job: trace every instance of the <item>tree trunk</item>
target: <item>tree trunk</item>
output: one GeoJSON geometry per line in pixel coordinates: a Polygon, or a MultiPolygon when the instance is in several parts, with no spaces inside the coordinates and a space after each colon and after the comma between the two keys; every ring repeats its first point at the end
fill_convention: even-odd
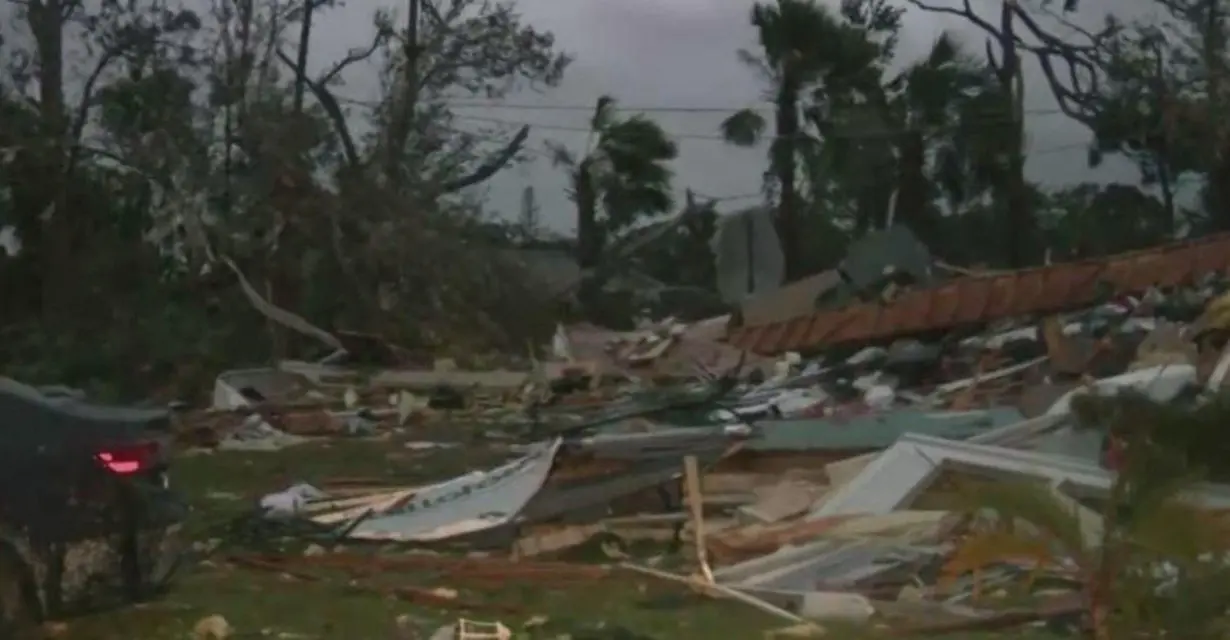
{"type": "Polygon", "coordinates": [[[407,140],[414,121],[419,91],[419,61],[420,49],[419,44],[420,0],[409,0],[409,11],[403,53],[403,64],[400,94],[393,97],[393,109],[385,140],[385,177],[394,185],[400,184],[403,174],[401,165],[407,140]]]}
{"type": "Polygon", "coordinates": [[[797,85],[791,78],[784,78],[776,102],[776,136],[772,150],[772,165],[780,190],[780,200],[776,223],[776,228],[782,244],[785,277],[783,285],[809,275],[803,272],[805,244],[799,225],[796,177],[797,142],[800,131],[798,108],[799,93],[797,85]]]}
{"type": "Polygon", "coordinates": [[[44,318],[61,311],[71,291],[67,285],[71,280],[73,231],[63,182],[65,154],[66,115],[63,88],[63,8],[61,0],[32,1],[28,7],[28,21],[36,43],[39,87],[40,139],[35,164],[44,170],[37,183],[43,188],[34,190],[38,195],[31,204],[35,209],[26,213],[38,218],[32,222],[38,226],[37,245],[31,248],[37,252],[40,268],[41,301],[44,318]]]}
{"type": "MultiPolygon", "coordinates": [[[[1223,87],[1223,63],[1225,48],[1225,32],[1218,0],[1205,0],[1201,4],[1205,12],[1201,35],[1201,52],[1208,82],[1208,107],[1205,114],[1219,114],[1227,107],[1223,87]]],[[[1230,185],[1227,181],[1230,177],[1230,137],[1227,133],[1227,128],[1222,125],[1220,117],[1206,119],[1206,126],[1215,131],[1216,143],[1214,165],[1208,179],[1212,196],[1209,211],[1214,228],[1220,231],[1230,230],[1230,185]]]]}
{"type": "Polygon", "coordinates": [[[921,131],[913,130],[905,133],[901,142],[897,189],[897,197],[892,217],[895,222],[904,224],[912,230],[925,245],[934,248],[942,246],[944,240],[939,237],[939,230],[930,215],[930,205],[928,195],[928,183],[925,173],[926,158],[924,137],[921,131]]]}
{"type": "Polygon", "coordinates": [[[1009,178],[1007,208],[1007,251],[1008,266],[1012,268],[1023,268],[1029,266],[1032,260],[1034,227],[1028,197],[1027,186],[1024,177],[1024,155],[1019,151],[1012,153],[1009,178]]]}
{"type": "Polygon", "coordinates": [[[1017,4],[1012,0],[1005,0],[1002,5],[1000,31],[998,42],[1001,53],[1001,62],[993,67],[1002,90],[1004,113],[1009,115],[1008,171],[1005,184],[999,186],[1004,206],[1003,245],[1008,267],[1021,268],[1028,266],[1033,258],[1035,229],[1024,172],[1024,88],[1020,60],[1014,33],[1014,8],[1017,4]]]}
{"type": "MultiPolygon", "coordinates": [[[[1014,62],[1010,74],[1004,74],[1007,107],[1012,115],[1011,144],[1010,150],[1006,208],[1007,220],[1005,227],[1007,234],[1006,242],[1008,266],[1012,268],[1024,268],[1033,263],[1036,246],[1034,239],[1036,230],[1025,176],[1023,86],[1022,75],[1019,62],[1014,62]]],[[[1015,53],[1010,58],[1017,60],[1015,53]]]]}
{"type": "Polygon", "coordinates": [[[577,208],[577,261],[582,270],[593,269],[598,265],[601,248],[597,220],[597,194],[589,175],[591,161],[587,158],[580,163],[574,175],[574,190],[577,208]]]}
{"type": "Polygon", "coordinates": [[[577,290],[577,301],[584,317],[589,321],[606,326],[610,320],[604,312],[603,277],[598,273],[601,260],[602,244],[601,230],[597,220],[598,194],[589,175],[591,160],[587,158],[578,165],[573,178],[573,186],[577,208],[577,247],[576,260],[582,272],[582,278],[577,290]]]}
{"type": "Polygon", "coordinates": [[[1212,172],[1208,180],[1210,195],[1208,204],[1212,225],[1216,231],[1230,231],[1230,137],[1223,142],[1212,172]]]}
{"type": "Polygon", "coordinates": [[[294,112],[299,115],[303,112],[307,73],[307,59],[309,50],[314,6],[313,0],[303,0],[303,17],[300,31],[296,62],[296,80],[294,85],[293,104],[294,112]]]}

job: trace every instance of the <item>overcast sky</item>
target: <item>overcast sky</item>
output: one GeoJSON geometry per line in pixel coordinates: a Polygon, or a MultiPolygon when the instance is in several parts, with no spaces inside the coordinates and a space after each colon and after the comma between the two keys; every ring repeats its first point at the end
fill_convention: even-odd
{"type": "MultiPolygon", "coordinates": [[[[753,0],[520,0],[519,7],[529,24],[554,32],[560,48],[576,56],[561,86],[544,95],[530,93],[506,97],[507,103],[589,107],[604,92],[615,96],[627,107],[694,107],[735,109],[761,103],[765,89],[754,72],[736,60],[737,48],[755,48],[755,32],[747,21],[753,0]]],[[[765,166],[765,151],[733,148],[714,138],[726,113],[653,112],[653,116],[668,132],[679,135],[680,156],[675,164],[677,190],[690,188],[701,194],[723,198],[757,193],[765,166]]],[[[1090,139],[1086,129],[1051,111],[1056,105],[1036,67],[1027,68],[1026,109],[1034,112],[1028,121],[1029,177],[1056,184],[1089,180],[1134,179],[1132,168],[1114,161],[1096,171],[1088,169],[1083,145],[1090,139]]],[[[545,223],[561,231],[574,227],[562,172],[545,158],[501,173],[487,185],[491,207],[516,214],[524,186],[534,185],[545,223]]],[[[489,126],[492,119],[538,124],[529,141],[538,150],[548,138],[580,150],[586,134],[559,129],[585,128],[588,111],[468,108],[456,111],[475,120],[462,120],[462,126],[489,126]]],[[[323,15],[313,43],[316,64],[321,66],[363,42],[370,30],[370,9],[354,0],[348,6],[323,15]]],[[[905,60],[923,53],[944,28],[957,33],[982,50],[983,34],[960,20],[913,10],[905,16],[900,53],[905,60]]],[[[346,93],[376,91],[372,81],[352,76],[346,93]]],[[[753,198],[726,202],[726,209],[754,203],[753,198]]],[[[998,4],[988,0],[974,0],[985,5],[989,16],[998,4]]]]}
{"type": "MultiPolygon", "coordinates": [[[[579,152],[585,141],[584,128],[594,101],[605,92],[614,96],[626,107],[712,109],[708,112],[649,112],[678,142],[681,152],[675,164],[677,191],[690,188],[702,195],[727,199],[722,208],[729,210],[755,203],[758,190],[766,163],[763,149],[737,149],[718,139],[718,125],[731,111],[748,106],[769,107],[763,102],[765,87],[753,71],[737,61],[736,50],[756,47],[755,33],[748,20],[753,0],[520,0],[518,5],[527,22],[556,34],[558,48],[575,56],[561,86],[545,94],[525,93],[507,96],[507,103],[579,108],[575,110],[474,107],[456,107],[461,128],[490,128],[493,120],[535,125],[528,146],[542,153],[546,140],[560,142],[579,152]]],[[[1097,171],[1087,168],[1084,148],[1090,134],[1082,127],[1054,112],[1055,103],[1034,61],[1026,60],[1026,100],[1030,178],[1053,184],[1120,179],[1135,181],[1136,173],[1126,162],[1113,159],[1097,171]]],[[[562,172],[541,153],[538,160],[504,171],[485,185],[490,209],[516,215],[524,186],[534,186],[545,225],[564,232],[574,227],[562,172]]],[[[404,3],[351,0],[344,6],[321,13],[314,28],[311,66],[320,71],[351,49],[371,42],[373,11],[382,5],[404,10],[404,3]]],[[[906,16],[898,57],[904,61],[921,55],[945,28],[981,50],[985,35],[961,20],[911,9],[906,16]]],[[[344,96],[368,100],[378,95],[375,67],[356,66],[347,72],[344,96]]],[[[999,0],[973,0],[989,16],[995,15],[999,0]]],[[[188,4],[208,8],[209,0],[187,0],[188,4]]]]}

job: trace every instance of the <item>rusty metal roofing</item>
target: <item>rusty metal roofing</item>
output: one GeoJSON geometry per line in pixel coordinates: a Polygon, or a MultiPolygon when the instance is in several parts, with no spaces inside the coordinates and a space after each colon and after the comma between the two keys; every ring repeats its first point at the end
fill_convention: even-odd
{"type": "Polygon", "coordinates": [[[1176,286],[1211,272],[1230,270],[1230,233],[1167,245],[1098,259],[1038,267],[1007,273],[959,278],[931,288],[906,292],[890,303],[857,303],[840,309],[819,311],[787,320],[733,329],[728,337],[729,343],[760,354],[773,355],[791,351],[808,351],[828,346],[886,340],[897,337],[988,322],[1009,317],[1071,310],[1096,303],[1107,287],[1116,294],[1139,293],[1153,286],[1176,286]]]}

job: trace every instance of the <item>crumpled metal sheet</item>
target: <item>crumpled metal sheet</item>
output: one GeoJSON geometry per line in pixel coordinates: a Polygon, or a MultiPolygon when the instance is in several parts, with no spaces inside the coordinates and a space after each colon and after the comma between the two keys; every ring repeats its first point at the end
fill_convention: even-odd
{"type": "Polygon", "coordinates": [[[1176,286],[1212,272],[1230,269],[1230,233],[1104,258],[1028,269],[1004,274],[958,278],[933,288],[905,292],[891,303],[863,303],[758,326],[746,326],[732,331],[728,339],[735,346],[760,354],[775,355],[790,351],[805,351],[827,346],[885,340],[901,336],[987,322],[1017,316],[1056,312],[1096,304],[1104,295],[1138,293],[1153,287],[1176,286]]]}
{"type": "Polygon", "coordinates": [[[394,512],[373,516],[358,523],[347,534],[354,538],[396,540],[435,541],[489,529],[511,522],[540,490],[548,477],[562,440],[556,439],[536,445],[524,456],[492,470],[472,473],[425,488],[417,493],[414,498],[394,512]]]}

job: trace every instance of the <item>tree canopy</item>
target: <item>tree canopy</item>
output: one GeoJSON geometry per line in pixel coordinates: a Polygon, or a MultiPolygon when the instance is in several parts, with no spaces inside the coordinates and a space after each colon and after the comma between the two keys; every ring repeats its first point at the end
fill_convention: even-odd
{"type": "MultiPolygon", "coordinates": [[[[223,0],[193,11],[162,1],[5,0],[19,27],[0,44],[0,224],[7,252],[0,256],[0,324],[16,375],[145,394],[153,384],[189,389],[220,368],[328,348],[324,335],[347,331],[379,335],[414,351],[515,351],[545,337],[577,291],[630,280],[713,303],[716,276],[709,244],[727,204],[685,192],[673,169],[690,155],[652,115],[621,109],[617,95],[596,97],[584,146],[542,145],[527,126],[499,124],[477,129],[453,112],[458,99],[494,100],[532,89],[548,95],[568,71],[571,57],[506,1],[410,0],[402,16],[327,0],[223,0]],[[549,161],[566,173],[578,237],[570,238],[539,220],[533,183],[520,203],[490,201],[481,186],[517,163],[549,161]],[[370,12],[372,36],[316,73],[306,65],[320,15],[342,10],[370,12]],[[543,286],[541,269],[511,255],[548,255],[576,263],[562,287],[543,286]],[[344,84],[365,66],[379,70],[380,90],[353,96],[344,84]],[[266,319],[270,307],[288,311],[324,331],[292,332],[266,319]]],[[[766,102],[729,114],[717,134],[736,146],[765,145],[762,205],[773,213],[790,281],[833,267],[847,243],[890,225],[906,225],[943,260],[960,266],[1025,267],[1051,259],[1083,258],[1154,245],[1182,235],[1230,229],[1230,136],[1217,115],[1225,98],[1226,16],[1215,0],[1156,0],[1158,20],[1146,22],[1113,16],[1097,31],[1062,22],[1082,7],[1005,3],[982,15],[969,2],[845,0],[837,7],[811,0],[768,0],[754,4],[745,21],[752,47],[715,61],[758,74],[766,102]],[[1063,114],[1086,128],[1090,165],[1121,155],[1140,169],[1135,182],[1041,186],[1028,180],[1022,60],[1036,60],[1063,114]],[[916,59],[899,52],[902,34],[922,11],[960,16],[987,35],[985,45],[945,33],[916,59]]]]}

